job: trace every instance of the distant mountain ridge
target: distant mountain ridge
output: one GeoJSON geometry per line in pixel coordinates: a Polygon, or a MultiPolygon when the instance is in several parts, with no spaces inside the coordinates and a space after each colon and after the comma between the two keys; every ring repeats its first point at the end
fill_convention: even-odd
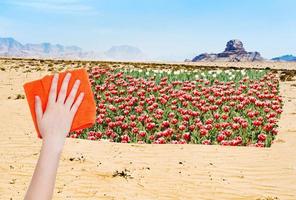
{"type": "Polygon", "coordinates": [[[272,58],[273,61],[283,61],[292,62],[296,61],[296,56],[290,55],[283,55],[283,56],[272,58]]]}
{"type": "Polygon", "coordinates": [[[108,51],[105,52],[105,54],[107,57],[111,57],[114,59],[118,60],[122,60],[122,58],[129,59],[136,59],[140,60],[145,58],[145,57],[142,51],[139,49],[138,48],[126,45],[121,45],[119,46],[115,46],[111,47],[108,51]]]}
{"type": "Polygon", "coordinates": [[[82,50],[80,47],[74,46],[65,46],[58,44],[54,45],[50,43],[32,44],[29,43],[24,45],[17,41],[13,38],[0,38],[0,54],[3,55],[7,56],[26,57],[34,56],[41,57],[45,56],[52,57],[77,56],[81,56],[82,50]]]}
{"type": "Polygon", "coordinates": [[[104,52],[84,51],[80,47],[76,46],[64,46],[60,44],[43,43],[37,44],[23,44],[11,37],[3,38],[0,37],[0,56],[13,57],[22,57],[27,58],[31,57],[38,58],[77,59],[100,60],[124,60],[122,61],[129,60],[138,60],[145,59],[145,55],[141,50],[136,47],[125,45],[113,46],[108,50],[104,52]]]}
{"type": "MultiPolygon", "coordinates": [[[[132,46],[128,45],[124,45],[112,46],[109,50],[101,52],[85,51],[81,48],[77,46],[66,46],[59,44],[52,44],[47,42],[36,44],[26,43],[28,44],[23,44],[11,37],[1,38],[0,36],[0,56],[9,57],[38,58],[61,59],[70,59],[93,60],[103,60],[126,61],[147,61],[153,59],[147,57],[139,48],[132,46]]],[[[227,42],[226,47],[224,51],[220,53],[203,53],[196,56],[192,59],[186,59],[185,62],[212,61],[226,61],[230,62],[251,61],[261,61],[268,60],[261,57],[260,53],[256,51],[254,52],[248,52],[244,49],[243,44],[240,40],[231,40],[227,42]]],[[[272,58],[271,61],[280,62],[296,62],[296,56],[290,55],[284,55],[278,57],[272,58]]],[[[169,61],[169,58],[164,60],[169,61]]],[[[155,59],[158,60],[163,60],[161,59],[155,59]]]]}

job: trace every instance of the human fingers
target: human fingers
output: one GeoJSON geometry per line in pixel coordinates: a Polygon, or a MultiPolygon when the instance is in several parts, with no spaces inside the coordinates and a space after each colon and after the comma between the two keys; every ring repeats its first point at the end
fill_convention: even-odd
{"type": "Polygon", "coordinates": [[[62,103],[64,104],[66,96],[68,85],[71,75],[72,74],[68,72],[64,78],[61,88],[59,92],[57,102],[62,103]]]}
{"type": "Polygon", "coordinates": [[[71,107],[73,103],[77,92],[80,85],[80,80],[76,80],[73,86],[69,95],[66,100],[65,104],[68,108],[72,108],[71,107]]]}
{"type": "Polygon", "coordinates": [[[38,128],[40,127],[40,123],[43,116],[42,105],[41,100],[39,96],[35,96],[35,107],[36,119],[38,127],[38,128]]]}
{"type": "Polygon", "coordinates": [[[52,80],[50,91],[48,99],[48,105],[52,104],[56,102],[57,92],[57,87],[59,75],[58,73],[55,73],[52,80]]]}
{"type": "Polygon", "coordinates": [[[74,117],[82,101],[84,97],[84,92],[81,92],[75,102],[71,108],[70,113],[71,111],[72,117],[74,117]]]}

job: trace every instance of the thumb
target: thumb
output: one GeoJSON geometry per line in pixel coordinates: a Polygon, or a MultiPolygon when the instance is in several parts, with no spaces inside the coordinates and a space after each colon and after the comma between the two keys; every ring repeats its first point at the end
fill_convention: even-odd
{"type": "Polygon", "coordinates": [[[37,124],[39,124],[42,118],[43,114],[41,100],[39,96],[35,96],[35,110],[37,122],[37,124]]]}

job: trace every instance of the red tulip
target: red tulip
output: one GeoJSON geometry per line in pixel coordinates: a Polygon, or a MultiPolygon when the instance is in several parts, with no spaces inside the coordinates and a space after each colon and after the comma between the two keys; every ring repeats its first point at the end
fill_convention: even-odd
{"type": "Polygon", "coordinates": [[[167,121],[163,121],[162,123],[162,127],[167,128],[165,127],[169,127],[170,123],[167,121]]]}
{"type": "Polygon", "coordinates": [[[183,138],[187,141],[191,140],[190,139],[190,133],[186,132],[188,133],[184,133],[183,136],[183,138]]]}
{"type": "Polygon", "coordinates": [[[173,124],[177,124],[178,122],[178,120],[174,118],[173,119],[172,118],[170,122],[173,124]]]}
{"type": "Polygon", "coordinates": [[[257,120],[253,121],[252,125],[253,124],[254,126],[258,126],[257,127],[262,125],[262,121],[257,120]]]}
{"type": "Polygon", "coordinates": [[[140,137],[145,137],[146,136],[146,132],[142,131],[140,131],[139,134],[140,137]]]}
{"type": "Polygon", "coordinates": [[[223,114],[222,117],[223,120],[225,120],[229,117],[227,115],[223,114]]]}
{"type": "Polygon", "coordinates": [[[202,144],[206,145],[210,145],[211,143],[211,141],[209,140],[206,140],[202,141],[202,144]]]}
{"type": "Polygon", "coordinates": [[[155,126],[155,123],[148,123],[146,127],[148,130],[152,130],[155,126]]]}
{"type": "Polygon", "coordinates": [[[200,135],[203,136],[207,135],[208,134],[208,130],[203,128],[201,129],[200,130],[200,135]]]}
{"type": "Polygon", "coordinates": [[[171,118],[175,117],[175,113],[171,112],[172,113],[169,113],[168,117],[171,118]]]}
{"type": "Polygon", "coordinates": [[[183,131],[186,129],[186,126],[182,125],[180,125],[179,128],[182,132],[183,131]]]}
{"type": "Polygon", "coordinates": [[[126,143],[130,142],[130,137],[128,135],[124,135],[122,136],[121,137],[121,142],[126,143]]]}
{"type": "Polygon", "coordinates": [[[223,134],[219,134],[217,137],[217,141],[220,142],[224,140],[225,139],[225,135],[223,134]]]}
{"type": "Polygon", "coordinates": [[[224,106],[223,108],[224,112],[229,112],[230,110],[231,109],[227,106],[224,106]]]}
{"type": "Polygon", "coordinates": [[[261,141],[265,141],[266,139],[266,135],[261,133],[261,134],[258,135],[258,139],[261,141]]]}
{"type": "Polygon", "coordinates": [[[238,124],[232,124],[232,128],[235,130],[238,130],[240,127],[240,125],[238,124]]]}

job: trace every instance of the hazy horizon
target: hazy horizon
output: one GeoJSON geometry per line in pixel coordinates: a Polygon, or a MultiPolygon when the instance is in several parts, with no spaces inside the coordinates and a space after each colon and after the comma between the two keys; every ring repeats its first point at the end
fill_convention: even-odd
{"type": "Polygon", "coordinates": [[[139,48],[148,56],[155,59],[183,60],[205,52],[214,53],[223,51],[228,40],[233,39],[241,39],[247,51],[259,51],[264,58],[270,58],[288,54],[296,54],[296,28],[296,14],[294,10],[296,2],[291,0],[266,0],[258,1],[252,0],[243,2],[231,0],[217,1],[213,0],[205,1],[198,0],[176,1],[160,0],[142,1],[124,0],[120,1],[68,0],[30,0],[26,1],[14,0],[0,0],[0,37],[12,37],[22,43],[36,43],[49,42],[54,44],[75,45],[86,51],[94,51],[98,52],[108,50],[111,46],[122,45],[130,45],[139,48]]]}

